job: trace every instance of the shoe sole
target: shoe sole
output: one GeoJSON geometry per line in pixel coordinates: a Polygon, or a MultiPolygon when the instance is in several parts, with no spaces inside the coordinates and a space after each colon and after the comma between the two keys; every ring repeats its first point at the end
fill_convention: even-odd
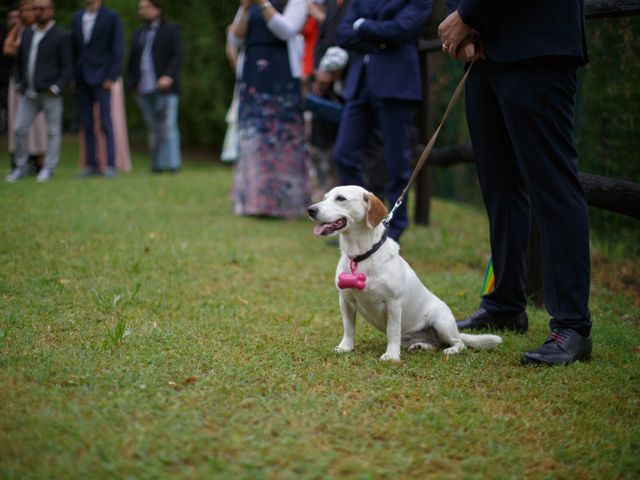
{"type": "Polygon", "coordinates": [[[577,359],[567,362],[553,363],[526,357],[523,353],[521,360],[522,365],[543,366],[566,366],[577,362],[584,361],[591,361],[591,354],[583,358],[577,359]]]}

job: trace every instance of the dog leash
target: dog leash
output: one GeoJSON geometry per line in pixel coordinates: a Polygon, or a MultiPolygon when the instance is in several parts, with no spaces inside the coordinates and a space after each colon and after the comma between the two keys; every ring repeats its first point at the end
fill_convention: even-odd
{"type": "Polygon", "coordinates": [[[406,186],[396,201],[393,207],[382,223],[387,230],[397,208],[404,202],[405,196],[416,179],[417,175],[424,165],[433,148],[441,129],[462,92],[464,86],[471,70],[476,60],[472,60],[458,84],[448,104],[444,114],[439,124],[421,155],[406,186]]]}
{"type": "Polygon", "coordinates": [[[475,62],[473,59],[457,86],[448,104],[444,114],[439,124],[421,155],[406,186],[396,201],[394,206],[383,221],[384,231],[380,240],[369,250],[363,254],[349,258],[350,262],[349,266],[351,273],[341,272],[338,277],[338,287],[342,289],[349,288],[356,288],[360,290],[364,289],[366,285],[366,274],[357,272],[358,263],[365,260],[375,253],[382,245],[386,240],[388,236],[389,225],[397,208],[402,204],[407,193],[414,182],[419,172],[424,165],[433,148],[441,129],[462,92],[468,76],[475,62]]]}

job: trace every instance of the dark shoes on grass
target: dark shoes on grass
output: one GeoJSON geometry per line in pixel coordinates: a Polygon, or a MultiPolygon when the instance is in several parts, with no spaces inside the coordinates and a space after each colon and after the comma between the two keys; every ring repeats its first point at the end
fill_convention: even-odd
{"type": "Polygon", "coordinates": [[[537,349],[524,353],[522,360],[524,364],[549,365],[566,365],[577,361],[590,359],[592,348],[592,341],[591,336],[585,337],[574,330],[570,329],[553,329],[544,344],[537,349]]]}
{"type": "MultiPolygon", "coordinates": [[[[524,353],[522,359],[523,364],[546,365],[566,365],[578,361],[590,359],[592,348],[592,341],[591,336],[585,337],[574,330],[555,328],[550,334],[543,345],[537,349],[524,353]]],[[[481,308],[465,319],[456,322],[459,330],[481,330],[488,329],[513,331],[519,333],[525,333],[528,329],[528,319],[525,312],[507,317],[496,317],[481,308]]]]}
{"type": "Polygon", "coordinates": [[[528,329],[528,318],[525,312],[516,315],[505,317],[497,317],[491,314],[484,309],[481,308],[463,320],[456,322],[459,330],[482,330],[486,329],[503,330],[507,330],[514,331],[518,333],[525,333],[528,329]]]}

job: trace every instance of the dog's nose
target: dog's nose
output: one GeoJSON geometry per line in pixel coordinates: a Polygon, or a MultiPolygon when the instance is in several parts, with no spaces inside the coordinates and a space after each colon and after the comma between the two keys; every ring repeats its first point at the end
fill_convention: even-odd
{"type": "Polygon", "coordinates": [[[315,218],[319,210],[317,206],[311,206],[307,208],[308,215],[312,218],[315,218]]]}

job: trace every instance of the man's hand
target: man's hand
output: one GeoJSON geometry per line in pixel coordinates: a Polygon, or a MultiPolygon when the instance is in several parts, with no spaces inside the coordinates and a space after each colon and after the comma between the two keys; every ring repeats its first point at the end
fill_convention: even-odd
{"type": "Polygon", "coordinates": [[[163,91],[168,91],[172,88],[174,81],[171,77],[167,76],[162,76],[158,79],[157,84],[157,86],[158,90],[163,91]]]}
{"type": "Polygon", "coordinates": [[[109,91],[112,89],[113,83],[111,80],[104,80],[102,84],[102,88],[107,91],[109,91]]]}
{"type": "Polygon", "coordinates": [[[474,30],[463,40],[459,46],[455,57],[464,62],[470,62],[479,58],[486,59],[483,45],[479,34],[474,30]]]}
{"type": "Polygon", "coordinates": [[[438,35],[443,44],[443,50],[455,59],[457,55],[458,48],[465,38],[469,36],[473,31],[470,27],[463,22],[458,12],[454,11],[438,26],[438,35]]]}

